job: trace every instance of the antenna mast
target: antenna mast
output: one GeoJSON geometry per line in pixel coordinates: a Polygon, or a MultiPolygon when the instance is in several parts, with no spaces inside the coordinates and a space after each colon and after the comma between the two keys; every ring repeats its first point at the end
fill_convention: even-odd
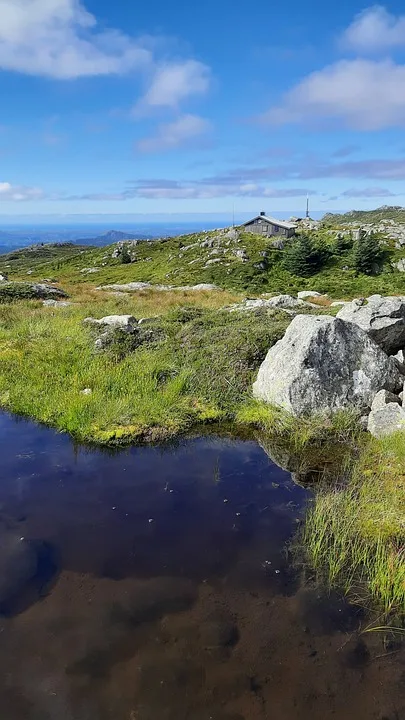
{"type": "Polygon", "coordinates": [[[309,194],[307,194],[306,211],[306,218],[309,219],[309,194]]]}

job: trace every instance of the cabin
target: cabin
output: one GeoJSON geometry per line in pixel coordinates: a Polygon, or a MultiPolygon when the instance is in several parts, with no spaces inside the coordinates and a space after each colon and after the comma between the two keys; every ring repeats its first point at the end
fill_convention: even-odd
{"type": "Polygon", "coordinates": [[[281,221],[275,218],[267,216],[265,212],[261,212],[260,214],[242,225],[247,230],[254,233],[269,237],[290,237],[294,236],[298,225],[296,223],[281,221]]]}

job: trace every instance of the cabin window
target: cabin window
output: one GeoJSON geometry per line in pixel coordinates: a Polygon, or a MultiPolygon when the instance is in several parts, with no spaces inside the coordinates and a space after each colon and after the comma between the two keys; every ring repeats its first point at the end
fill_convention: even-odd
{"type": "Polygon", "coordinates": [[[279,227],[277,226],[273,226],[273,231],[276,233],[280,232],[279,231],[279,227]]]}

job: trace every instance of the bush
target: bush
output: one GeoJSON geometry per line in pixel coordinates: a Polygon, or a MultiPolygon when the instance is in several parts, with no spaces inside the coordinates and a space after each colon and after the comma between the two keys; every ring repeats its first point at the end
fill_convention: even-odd
{"type": "Polygon", "coordinates": [[[355,241],[353,252],[353,264],[357,273],[362,273],[368,275],[378,274],[380,266],[384,256],[384,252],[380,244],[378,237],[373,234],[367,235],[361,233],[359,238],[355,241]]]}
{"type": "Polygon", "coordinates": [[[130,264],[132,260],[130,254],[126,245],[124,245],[121,252],[120,259],[121,264],[130,264]]]}
{"type": "Polygon", "coordinates": [[[312,238],[307,235],[303,234],[289,245],[285,250],[283,264],[284,268],[291,273],[298,276],[305,277],[312,275],[320,269],[326,261],[328,253],[325,247],[320,242],[316,243],[312,238]]]}

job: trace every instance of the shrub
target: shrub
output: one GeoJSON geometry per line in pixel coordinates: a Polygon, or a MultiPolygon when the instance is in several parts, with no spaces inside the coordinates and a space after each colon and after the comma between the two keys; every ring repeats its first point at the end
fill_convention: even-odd
{"type": "Polygon", "coordinates": [[[307,235],[303,234],[289,245],[286,249],[284,255],[283,265],[286,270],[295,275],[303,277],[309,276],[313,274],[323,266],[327,257],[327,250],[321,243],[317,243],[307,235]]]}
{"type": "Polygon", "coordinates": [[[361,233],[359,238],[355,241],[353,252],[353,264],[357,273],[362,273],[368,275],[372,275],[378,273],[380,269],[380,265],[384,257],[384,253],[380,244],[378,237],[373,234],[367,235],[361,233]]]}

